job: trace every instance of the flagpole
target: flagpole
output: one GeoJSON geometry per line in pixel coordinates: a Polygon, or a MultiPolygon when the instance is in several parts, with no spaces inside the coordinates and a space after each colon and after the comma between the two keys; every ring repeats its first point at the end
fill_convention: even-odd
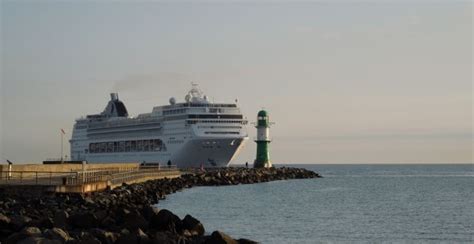
{"type": "Polygon", "coordinates": [[[63,138],[64,134],[61,130],[61,163],[63,163],[63,138]]]}

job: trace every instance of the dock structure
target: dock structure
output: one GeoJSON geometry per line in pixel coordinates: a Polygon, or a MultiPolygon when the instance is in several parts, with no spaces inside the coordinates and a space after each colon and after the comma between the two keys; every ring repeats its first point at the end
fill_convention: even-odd
{"type": "Polygon", "coordinates": [[[115,164],[31,164],[0,165],[0,192],[13,195],[26,194],[65,193],[87,193],[120,187],[123,183],[130,184],[151,180],[167,178],[175,178],[181,176],[181,171],[174,166],[142,166],[137,163],[125,163],[115,164]]]}

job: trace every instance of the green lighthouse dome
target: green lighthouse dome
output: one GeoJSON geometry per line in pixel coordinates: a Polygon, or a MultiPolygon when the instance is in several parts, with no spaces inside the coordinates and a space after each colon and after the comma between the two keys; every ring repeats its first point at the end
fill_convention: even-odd
{"type": "Polygon", "coordinates": [[[267,111],[263,110],[259,111],[257,116],[260,117],[267,117],[268,115],[267,111]]]}

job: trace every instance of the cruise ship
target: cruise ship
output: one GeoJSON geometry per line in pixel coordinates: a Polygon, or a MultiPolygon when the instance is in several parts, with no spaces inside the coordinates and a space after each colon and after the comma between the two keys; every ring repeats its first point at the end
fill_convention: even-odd
{"type": "Polygon", "coordinates": [[[117,93],[112,93],[110,100],[102,113],[89,115],[76,120],[70,142],[71,154],[71,161],[86,161],[90,163],[97,163],[138,162],[147,164],[174,165],[181,168],[196,167],[226,167],[238,153],[248,139],[246,126],[248,122],[243,115],[236,103],[213,103],[199,88],[196,84],[192,84],[192,89],[187,93],[183,102],[178,102],[173,97],[169,99],[169,105],[154,107],[150,113],[140,114],[135,117],[129,116],[126,106],[119,98],[117,93]]]}

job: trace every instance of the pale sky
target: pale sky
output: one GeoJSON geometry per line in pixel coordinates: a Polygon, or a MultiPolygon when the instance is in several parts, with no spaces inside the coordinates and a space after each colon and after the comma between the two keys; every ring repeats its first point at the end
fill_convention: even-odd
{"type": "MultiPolygon", "coordinates": [[[[1,1],[1,3],[0,162],[9,159],[15,162],[36,162],[60,156],[60,128],[65,128],[69,139],[75,119],[83,115],[101,112],[109,99],[109,92],[119,92],[131,115],[150,112],[153,106],[167,104],[171,95],[182,101],[192,81],[199,83],[202,90],[216,102],[231,102],[237,98],[245,116],[253,122],[259,109],[266,108],[275,124],[272,128],[271,159],[277,163],[472,163],[473,143],[472,122],[473,42],[472,1],[221,1],[1,1]]],[[[255,144],[251,139],[234,163],[252,162],[255,157],[255,144]]],[[[255,128],[248,126],[250,139],[255,136],[255,128]]]]}

